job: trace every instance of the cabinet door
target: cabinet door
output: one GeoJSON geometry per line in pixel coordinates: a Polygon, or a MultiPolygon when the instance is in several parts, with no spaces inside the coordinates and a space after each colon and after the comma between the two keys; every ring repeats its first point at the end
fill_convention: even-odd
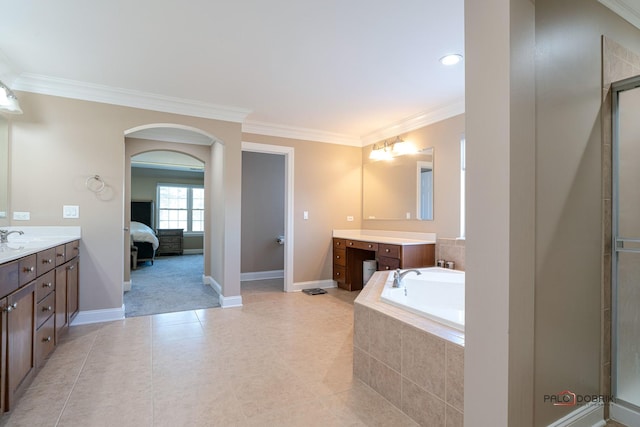
{"type": "Polygon", "coordinates": [[[79,258],[77,257],[73,259],[73,260],[66,264],[67,286],[67,318],[70,326],[72,321],[79,312],[79,258]]]}
{"type": "Polygon", "coordinates": [[[7,298],[0,299],[0,332],[1,336],[0,345],[0,415],[6,411],[6,374],[7,372],[6,368],[7,328],[6,329],[7,321],[7,298]]]}
{"type": "Polygon", "coordinates": [[[66,265],[61,266],[56,268],[55,273],[55,328],[55,334],[56,340],[57,342],[63,330],[67,325],[67,274],[66,265]]]}
{"type": "Polygon", "coordinates": [[[8,379],[6,410],[11,410],[17,398],[26,388],[35,372],[35,280],[7,297],[7,333],[8,337],[7,346],[7,371],[8,379]]]}

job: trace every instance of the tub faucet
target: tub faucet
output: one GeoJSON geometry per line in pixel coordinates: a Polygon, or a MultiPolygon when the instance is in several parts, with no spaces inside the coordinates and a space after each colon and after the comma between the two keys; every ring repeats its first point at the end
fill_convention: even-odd
{"type": "Polygon", "coordinates": [[[405,275],[412,272],[416,273],[417,275],[421,275],[420,271],[415,269],[407,270],[403,272],[402,273],[400,269],[396,269],[394,273],[394,279],[392,287],[397,288],[402,287],[402,281],[405,275]]]}
{"type": "Polygon", "coordinates": [[[5,230],[0,230],[0,243],[8,243],[8,236],[13,233],[18,233],[21,235],[25,234],[22,232],[24,231],[12,230],[13,231],[5,230]]]}

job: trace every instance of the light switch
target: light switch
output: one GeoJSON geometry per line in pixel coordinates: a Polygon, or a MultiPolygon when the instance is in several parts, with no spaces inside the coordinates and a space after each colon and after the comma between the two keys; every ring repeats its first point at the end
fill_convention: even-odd
{"type": "Polygon", "coordinates": [[[348,222],[352,222],[354,221],[354,217],[352,216],[347,216],[347,220],[348,222]]]}
{"type": "Polygon", "coordinates": [[[79,206],[75,205],[64,205],[63,208],[63,218],[79,218],[79,206]]]}
{"type": "Polygon", "coordinates": [[[309,212],[307,211],[303,211],[303,218],[304,220],[308,220],[309,218],[309,212]]]}

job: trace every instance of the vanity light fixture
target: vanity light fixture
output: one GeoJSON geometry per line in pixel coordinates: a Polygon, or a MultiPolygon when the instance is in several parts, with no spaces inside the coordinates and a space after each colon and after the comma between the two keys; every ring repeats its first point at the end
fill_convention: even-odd
{"type": "Polygon", "coordinates": [[[11,114],[21,114],[23,113],[19,105],[18,100],[12,90],[0,81],[0,112],[3,112],[11,114]]]}
{"type": "Polygon", "coordinates": [[[454,65],[458,63],[463,59],[462,55],[458,54],[450,54],[442,57],[440,59],[441,64],[448,66],[454,65]]]}
{"type": "Polygon", "coordinates": [[[371,152],[369,158],[373,160],[389,160],[396,156],[407,154],[411,154],[416,152],[415,148],[409,143],[397,136],[394,141],[389,142],[385,140],[381,145],[374,144],[371,152]]]}

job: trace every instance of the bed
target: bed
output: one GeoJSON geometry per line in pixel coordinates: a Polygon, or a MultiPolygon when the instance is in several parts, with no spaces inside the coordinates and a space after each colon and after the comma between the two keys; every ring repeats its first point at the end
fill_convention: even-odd
{"type": "MultiPolygon", "coordinates": [[[[159,245],[159,241],[154,232],[150,227],[142,223],[135,221],[131,221],[130,229],[132,245],[137,248],[137,263],[150,261],[152,266],[154,261],[155,253],[159,245]]],[[[133,266],[134,269],[137,266],[133,266]]]]}

